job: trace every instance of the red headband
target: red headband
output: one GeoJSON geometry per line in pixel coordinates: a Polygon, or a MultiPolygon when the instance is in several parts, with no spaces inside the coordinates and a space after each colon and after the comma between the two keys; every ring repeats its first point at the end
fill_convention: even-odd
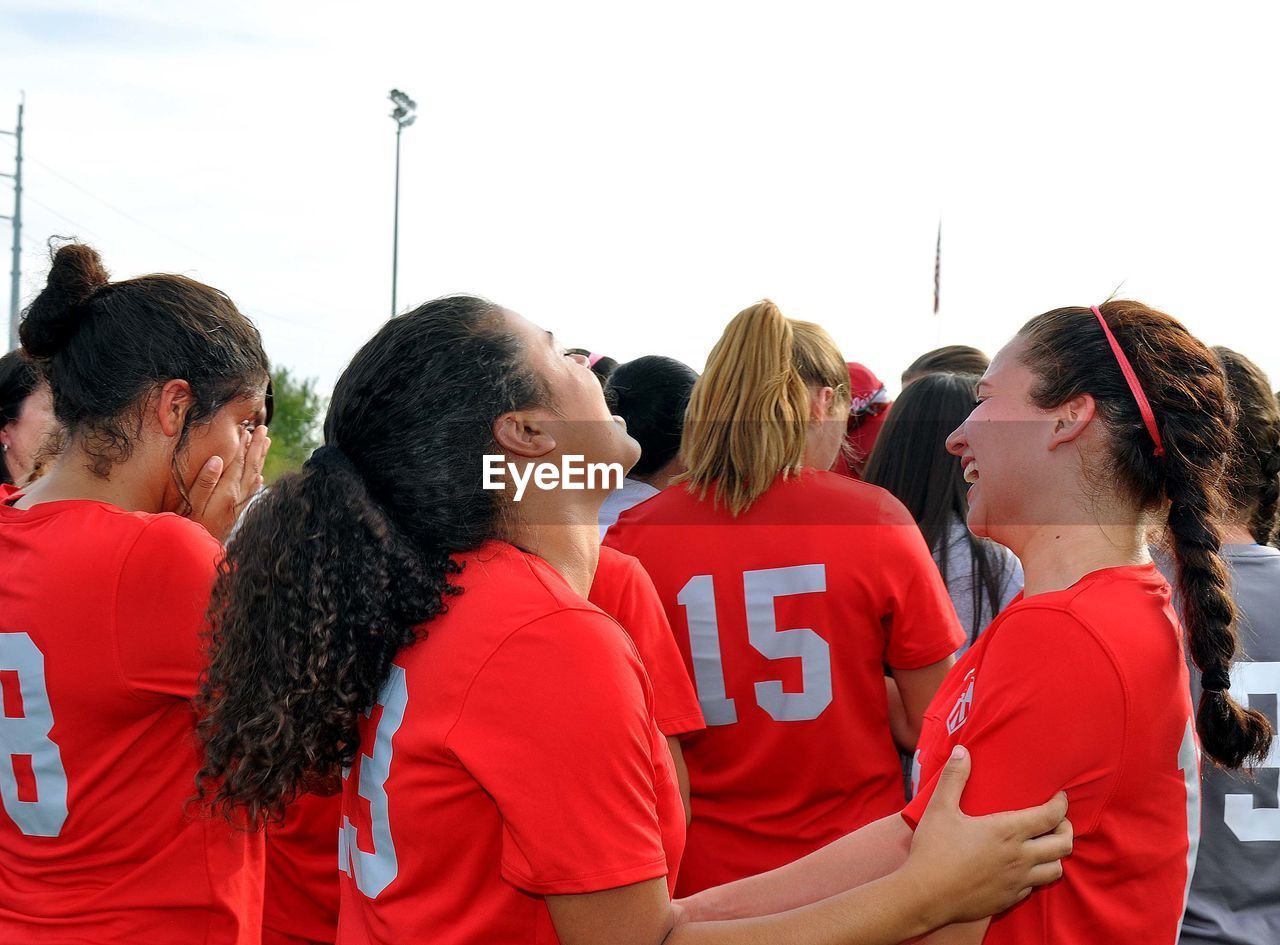
{"type": "Polygon", "coordinates": [[[1091,308],[1103,330],[1120,368],[1137,404],[1145,426],[1155,445],[1153,456],[1159,458],[1166,455],[1152,408],[1130,363],[1110,329],[1098,306],[1094,304],[1091,308]]]}

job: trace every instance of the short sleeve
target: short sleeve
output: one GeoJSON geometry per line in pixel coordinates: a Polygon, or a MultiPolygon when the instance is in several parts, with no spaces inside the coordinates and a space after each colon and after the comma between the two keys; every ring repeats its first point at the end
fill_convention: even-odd
{"type": "Polygon", "coordinates": [[[887,636],[885,662],[892,668],[908,670],[922,668],[942,660],[956,652],[967,640],[937,566],[917,525],[900,501],[886,492],[880,508],[880,566],[885,573],[883,615],[887,636]]]}
{"type": "Polygon", "coordinates": [[[116,597],[115,632],[121,670],[128,686],[139,692],[190,699],[194,696],[200,675],[207,662],[204,650],[207,610],[222,546],[200,526],[176,515],[160,515],[148,521],[123,562],[116,597]]]}
{"type": "MultiPolygon", "coordinates": [[[[1006,618],[990,642],[974,680],[972,693],[952,740],[966,747],[972,756],[972,773],[964,791],[962,809],[972,816],[1040,805],[1062,790],[1067,791],[1070,816],[1077,837],[1089,834],[1094,828],[1118,780],[1123,760],[1128,707],[1123,684],[1113,659],[1093,633],[1068,612],[1024,606],[1006,618]]],[[[903,815],[914,829],[933,792],[946,752],[932,752],[922,745],[922,757],[931,757],[933,770],[922,770],[922,787],[903,815]]],[[[956,718],[953,706],[940,706],[947,719],[956,718]]],[[[946,731],[945,721],[937,730],[946,731]]]]}
{"type": "Polygon", "coordinates": [[[661,733],[668,737],[699,731],[706,727],[694,687],[681,655],[660,598],[652,580],[638,560],[611,549],[602,549],[601,562],[588,599],[616,620],[632,639],[653,687],[654,715],[661,733]]]}
{"type": "Polygon", "coordinates": [[[668,872],[657,812],[656,736],[641,666],[633,648],[617,624],[599,612],[570,610],[540,618],[510,635],[476,675],[446,744],[495,802],[503,822],[501,873],[506,881],[529,893],[544,895],[594,892],[665,876],[668,872]]]}

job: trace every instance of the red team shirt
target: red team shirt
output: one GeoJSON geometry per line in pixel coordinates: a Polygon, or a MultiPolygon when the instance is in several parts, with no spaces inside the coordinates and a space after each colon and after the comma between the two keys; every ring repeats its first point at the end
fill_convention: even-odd
{"type": "MultiPolygon", "coordinates": [[[[307,795],[287,808],[283,825],[268,832],[264,920],[266,945],[302,940],[332,942],[336,933],[339,891],[336,838],[341,814],[341,798],[307,795]]],[[[651,580],[635,559],[609,548],[603,548],[588,600],[618,621],[632,639],[651,684],[657,727],[664,736],[675,736],[699,730],[705,726],[693,687],[651,580]]]]}
{"type": "Polygon", "coordinates": [[[1100,569],[1065,590],[1016,599],[988,628],[954,668],[927,711],[919,751],[921,790],[903,814],[914,830],[952,748],[961,743],[973,754],[973,773],[965,789],[963,807],[972,816],[1039,804],[1065,789],[1076,842],[1061,879],[993,919],[983,942],[992,945],[1093,945],[1116,943],[1175,945],[1199,832],[1199,766],[1180,625],[1170,605],[1170,587],[1153,565],[1100,569]]]}
{"type": "Polygon", "coordinates": [[[492,542],[460,557],[462,594],[449,599],[448,611],[427,625],[426,638],[399,653],[372,713],[361,725],[361,752],[344,785],[339,861],[345,861],[337,941],[342,945],[391,945],[398,942],[554,944],[557,940],[543,896],[597,891],[663,877],[672,888],[684,841],[683,811],[665,738],[654,722],[653,694],[635,647],[616,622],[576,594],[548,564],[503,542],[492,542]]]}
{"type": "Polygon", "coordinates": [[[193,942],[256,944],[261,919],[262,840],[226,823],[187,813],[199,760],[191,701],[205,663],[201,648],[204,616],[221,547],[203,528],[179,516],[127,512],[103,502],[74,500],[45,503],[24,511],[0,503],[0,688],[3,695],[0,740],[0,942],[44,945],[112,941],[143,945],[186,945],[193,942]]]}
{"type": "Polygon", "coordinates": [[[900,811],[904,803],[902,770],[889,728],[883,667],[914,670],[948,658],[965,640],[944,585],[918,528],[904,507],[885,490],[827,472],[808,470],[777,482],[738,519],[676,485],[625,512],[607,534],[606,543],[638,558],[653,580],[686,663],[695,680],[708,730],[681,740],[691,782],[693,818],[677,891],[681,896],[785,864],[864,824],[900,811]]]}

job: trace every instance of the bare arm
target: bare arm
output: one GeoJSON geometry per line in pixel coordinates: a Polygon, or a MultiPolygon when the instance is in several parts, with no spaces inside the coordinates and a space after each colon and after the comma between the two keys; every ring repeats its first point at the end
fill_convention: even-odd
{"type": "Polygon", "coordinates": [[[918,738],[918,729],[914,734],[911,728],[897,683],[893,677],[885,676],[890,731],[896,747],[905,754],[911,754],[916,750],[918,738]]]}
{"type": "Polygon", "coordinates": [[[670,751],[685,815],[685,822],[687,828],[691,821],[690,783],[687,766],[684,760],[681,746],[678,738],[668,735],[667,740],[670,751]]]}
{"type": "Polygon", "coordinates": [[[948,656],[942,660],[922,668],[909,670],[893,669],[893,673],[905,712],[910,747],[907,751],[914,751],[920,735],[924,713],[943,680],[955,662],[954,656],[948,656]]]}
{"type": "Polygon", "coordinates": [[[703,891],[680,902],[689,915],[701,919],[737,918],[770,914],[806,905],[883,877],[897,869],[906,861],[911,848],[912,832],[899,814],[893,814],[851,833],[798,860],[771,871],[703,891]]]}
{"type": "Polygon", "coordinates": [[[548,906],[561,945],[772,945],[784,941],[796,945],[894,945],[926,931],[939,921],[933,911],[940,906],[915,877],[905,871],[811,905],[779,914],[724,921],[687,921],[680,908],[667,900],[665,879],[658,879],[601,893],[547,898],[548,906]]]}
{"type": "Polygon", "coordinates": [[[803,872],[772,871],[753,887],[756,894],[768,897],[774,914],[760,915],[752,902],[746,916],[720,920],[700,913],[696,896],[674,904],[667,898],[665,880],[658,879],[599,893],[546,897],[549,911],[563,945],[761,945],[783,941],[793,945],[895,945],[951,923],[968,921],[1001,911],[1028,895],[1033,887],[1051,882],[1061,875],[1059,858],[1070,852],[1070,825],[1064,819],[1065,797],[1026,811],[971,818],[959,811],[959,798],[969,770],[969,756],[962,752],[948,763],[917,831],[910,841],[905,863],[850,890],[849,884],[884,867],[863,868],[851,860],[859,845],[872,849],[883,843],[882,854],[893,849],[899,835],[885,819],[859,843],[852,840],[823,857],[807,858],[812,879],[824,892],[834,888],[839,866],[851,869],[840,892],[812,902],[813,891],[802,887],[803,872]],[[788,898],[805,901],[785,908],[788,898]]]}
{"type": "Polygon", "coordinates": [[[990,925],[990,917],[973,922],[947,926],[923,937],[912,940],[911,945],[980,945],[990,925]]]}

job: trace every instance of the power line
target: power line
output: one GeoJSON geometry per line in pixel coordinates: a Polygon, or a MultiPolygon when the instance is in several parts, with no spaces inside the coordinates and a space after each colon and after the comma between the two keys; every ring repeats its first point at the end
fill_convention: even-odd
{"type": "Polygon", "coordinates": [[[28,201],[40,207],[49,213],[74,227],[85,234],[97,238],[98,234],[91,229],[61,213],[48,205],[33,197],[27,191],[24,195],[28,201]]]}
{"type": "Polygon", "coordinates": [[[127,220],[163,238],[177,246],[197,255],[211,262],[217,262],[208,255],[116,206],[50,166],[44,162],[34,158],[29,158],[30,161],[64,182],[78,190],[127,220]]]}

